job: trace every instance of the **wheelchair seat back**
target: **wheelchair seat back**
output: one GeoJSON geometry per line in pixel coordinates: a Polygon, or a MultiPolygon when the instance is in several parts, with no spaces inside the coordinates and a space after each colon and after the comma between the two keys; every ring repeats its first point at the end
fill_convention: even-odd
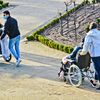
{"type": "Polygon", "coordinates": [[[80,55],[79,53],[78,57],[77,62],[76,62],[78,67],[81,69],[85,68],[90,67],[91,59],[90,54],[88,53],[85,55],[80,55]]]}

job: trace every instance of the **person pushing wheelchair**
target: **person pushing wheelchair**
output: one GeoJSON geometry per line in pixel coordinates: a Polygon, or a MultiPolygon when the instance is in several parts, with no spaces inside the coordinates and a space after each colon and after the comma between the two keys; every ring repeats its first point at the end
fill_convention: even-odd
{"type": "MultiPolygon", "coordinates": [[[[4,59],[5,61],[9,62],[10,61],[12,57],[9,49],[9,39],[7,35],[1,40],[0,41],[0,53],[4,59]]],[[[0,22],[0,38],[4,33],[4,27],[0,22]]]]}
{"type": "MultiPolygon", "coordinates": [[[[91,81],[91,83],[95,86],[96,86],[96,82],[99,81],[100,84],[100,30],[97,29],[97,24],[93,22],[91,23],[90,24],[90,30],[87,34],[85,38],[84,45],[83,43],[82,53],[81,51],[80,55],[84,55],[88,52],[89,52],[93,62],[95,70],[95,80],[91,81]]],[[[100,90],[100,86],[95,89],[100,90]]]]}

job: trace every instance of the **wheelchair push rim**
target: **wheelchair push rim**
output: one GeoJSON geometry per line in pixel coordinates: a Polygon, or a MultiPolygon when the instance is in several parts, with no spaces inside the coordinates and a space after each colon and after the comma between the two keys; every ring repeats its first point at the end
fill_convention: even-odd
{"type": "Polygon", "coordinates": [[[82,75],[80,70],[78,66],[73,64],[73,65],[70,66],[68,73],[68,77],[69,81],[71,84],[72,85],[76,87],[79,87],[81,85],[82,81],[82,75]]]}

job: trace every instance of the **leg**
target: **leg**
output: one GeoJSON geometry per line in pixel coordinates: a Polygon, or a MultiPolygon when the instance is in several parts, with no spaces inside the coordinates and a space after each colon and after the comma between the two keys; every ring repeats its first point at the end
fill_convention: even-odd
{"type": "Polygon", "coordinates": [[[17,36],[16,38],[15,49],[18,56],[18,59],[20,59],[20,36],[17,36]]]}
{"type": "Polygon", "coordinates": [[[4,48],[3,46],[4,52],[4,58],[7,59],[8,58],[10,54],[9,45],[9,40],[7,36],[4,36],[6,37],[2,40],[3,44],[4,48]]]}
{"type": "Polygon", "coordinates": [[[96,71],[95,78],[99,80],[100,83],[100,57],[95,57],[93,58],[92,59],[94,63],[95,71],[96,71]]]}
{"type": "Polygon", "coordinates": [[[15,50],[15,45],[16,39],[14,38],[15,39],[10,39],[9,42],[9,48],[11,52],[15,58],[17,60],[18,60],[18,56],[15,50]]]}
{"type": "MultiPolygon", "coordinates": [[[[95,67],[94,65],[96,73],[95,76],[96,80],[99,80],[100,83],[100,57],[93,57],[92,59],[94,63],[95,67]]],[[[99,88],[96,88],[100,90],[100,86],[99,88]]]]}
{"type": "Polygon", "coordinates": [[[19,46],[20,42],[20,35],[16,37],[15,48],[16,53],[18,57],[17,61],[16,62],[16,67],[19,67],[20,61],[21,63],[20,54],[20,50],[19,46]]]}

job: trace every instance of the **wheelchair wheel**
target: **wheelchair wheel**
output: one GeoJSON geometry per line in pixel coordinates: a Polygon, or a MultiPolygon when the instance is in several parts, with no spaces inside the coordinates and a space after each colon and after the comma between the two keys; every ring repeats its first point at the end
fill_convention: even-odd
{"type": "Polygon", "coordinates": [[[11,58],[12,60],[12,55],[10,54],[8,59],[4,59],[6,58],[3,59],[7,62],[10,62],[11,58]]]}
{"type": "Polygon", "coordinates": [[[73,64],[73,65],[70,66],[68,73],[68,77],[69,81],[71,84],[72,85],[76,87],[80,86],[82,82],[82,75],[80,70],[79,67],[73,64]]]}

